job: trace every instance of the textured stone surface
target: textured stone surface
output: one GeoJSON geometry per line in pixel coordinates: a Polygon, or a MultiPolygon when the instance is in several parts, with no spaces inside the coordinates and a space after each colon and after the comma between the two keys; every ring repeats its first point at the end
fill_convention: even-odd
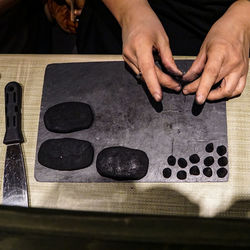
{"type": "Polygon", "coordinates": [[[98,173],[102,176],[118,180],[138,180],[144,177],[147,173],[149,164],[149,160],[145,152],[140,150],[123,147],[117,146],[119,147],[114,147],[106,148],[98,154],[96,162],[96,166],[98,173]]]}
{"type": "Polygon", "coordinates": [[[66,103],[61,103],[51,107],[46,111],[44,117],[44,121],[46,128],[50,131],[58,133],[67,133],[77,131],[88,128],[90,127],[93,121],[93,113],[89,105],[85,103],[77,102],[64,102],[66,103]]]}
{"type": "Polygon", "coordinates": [[[86,141],[68,138],[61,139],[51,139],[44,142],[41,146],[38,153],[38,159],[39,163],[48,168],[58,170],[72,170],[81,169],[87,167],[91,164],[93,160],[94,150],[90,142],[86,141]]]}

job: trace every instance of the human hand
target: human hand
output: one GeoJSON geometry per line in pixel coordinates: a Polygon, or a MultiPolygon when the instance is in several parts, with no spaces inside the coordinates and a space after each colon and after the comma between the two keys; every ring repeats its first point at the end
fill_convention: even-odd
{"type": "Polygon", "coordinates": [[[169,44],[169,40],[161,23],[156,15],[146,1],[137,1],[138,4],[133,3],[133,6],[126,11],[124,11],[120,20],[120,24],[122,28],[123,48],[123,57],[126,62],[136,74],[141,74],[147,85],[150,92],[156,101],[160,101],[162,98],[162,91],[160,85],[177,91],[181,91],[181,86],[170,76],[164,73],[155,65],[153,55],[154,50],[158,51],[162,63],[167,70],[173,74],[178,76],[182,76],[182,72],[177,68],[172,55],[169,44]]]}
{"type": "Polygon", "coordinates": [[[236,1],[220,19],[214,24],[204,40],[199,53],[196,59],[187,73],[183,76],[183,80],[193,82],[185,86],[183,90],[184,95],[196,92],[196,99],[197,103],[202,104],[207,100],[205,99],[212,101],[225,98],[231,98],[241,94],[246,84],[246,80],[248,71],[249,59],[250,29],[250,21],[249,17],[250,9],[250,2],[242,0],[243,1],[236,1]],[[221,80],[222,81],[219,87],[215,89],[210,89],[221,80]]]}

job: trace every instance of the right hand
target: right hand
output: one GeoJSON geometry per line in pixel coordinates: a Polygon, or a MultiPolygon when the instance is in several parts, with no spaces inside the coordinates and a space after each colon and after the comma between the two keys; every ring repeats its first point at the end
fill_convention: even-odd
{"type": "Polygon", "coordinates": [[[145,81],[150,92],[156,101],[160,101],[162,98],[162,91],[160,85],[177,91],[181,91],[181,86],[170,76],[164,73],[155,65],[153,55],[154,50],[158,51],[159,55],[164,66],[168,71],[178,76],[182,76],[182,72],[177,67],[174,61],[170,47],[168,37],[160,21],[148,4],[140,4],[129,11],[124,15],[121,21],[123,44],[123,57],[125,61],[132,69],[137,74],[142,74],[142,76],[145,81]]]}

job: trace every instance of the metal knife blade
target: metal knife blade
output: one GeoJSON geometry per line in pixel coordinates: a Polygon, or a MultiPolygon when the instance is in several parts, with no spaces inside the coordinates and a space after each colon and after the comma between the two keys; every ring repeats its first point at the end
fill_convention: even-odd
{"type": "Polygon", "coordinates": [[[12,205],[19,206],[28,207],[28,202],[27,185],[23,158],[21,146],[20,144],[13,144],[8,146],[7,147],[4,174],[3,197],[3,205],[12,205]]]}
{"type": "Polygon", "coordinates": [[[6,85],[5,90],[5,105],[6,127],[6,131],[3,143],[7,145],[7,149],[6,153],[4,174],[3,189],[3,205],[16,206],[21,206],[28,207],[28,200],[27,183],[26,178],[24,161],[21,147],[21,143],[24,141],[21,129],[21,106],[22,90],[20,85],[16,82],[11,82],[6,85]]]}

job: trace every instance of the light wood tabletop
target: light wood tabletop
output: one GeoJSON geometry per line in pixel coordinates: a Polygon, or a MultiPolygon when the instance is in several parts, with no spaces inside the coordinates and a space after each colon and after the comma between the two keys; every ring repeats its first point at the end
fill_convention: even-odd
{"type": "MultiPolygon", "coordinates": [[[[22,111],[23,125],[22,129],[26,141],[22,144],[28,180],[30,206],[35,207],[52,208],[76,210],[114,212],[144,214],[169,215],[195,215],[210,217],[218,216],[250,218],[250,85],[250,74],[248,74],[247,85],[242,95],[227,102],[228,146],[230,172],[229,181],[222,183],[163,183],[159,184],[154,183],[53,183],[37,182],[34,177],[34,168],[39,116],[44,74],[46,65],[51,63],[74,62],[107,61],[120,61],[122,56],[56,55],[0,55],[0,137],[2,141],[5,132],[4,109],[4,86],[11,81],[17,81],[23,86],[23,102],[22,111]]],[[[2,198],[2,185],[6,146],[0,142],[0,174],[1,194],[0,203],[2,198]]],[[[193,59],[190,57],[176,57],[176,59],[193,59]]]]}

